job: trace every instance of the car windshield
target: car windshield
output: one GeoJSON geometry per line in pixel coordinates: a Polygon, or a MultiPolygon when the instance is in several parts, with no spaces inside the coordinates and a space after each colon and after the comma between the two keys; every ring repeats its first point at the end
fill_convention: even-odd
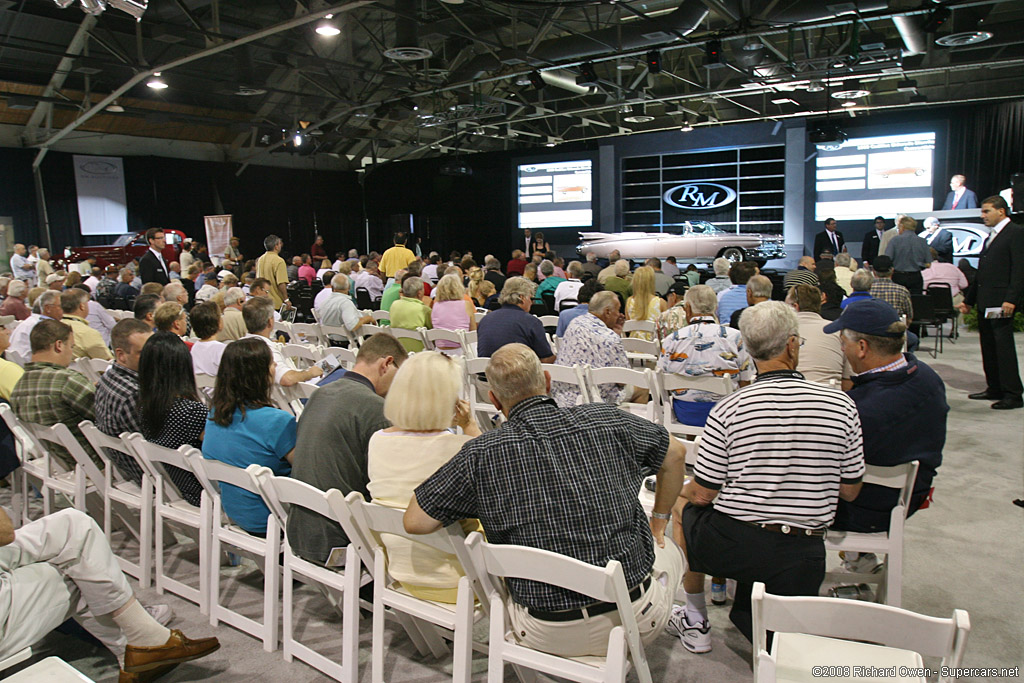
{"type": "Polygon", "coordinates": [[[722,232],[709,222],[696,220],[697,221],[687,221],[684,225],[666,226],[663,232],[669,232],[674,234],[685,235],[689,234],[698,235],[709,235],[722,234],[722,232]]]}
{"type": "Polygon", "coordinates": [[[127,233],[118,237],[112,246],[126,246],[132,243],[135,237],[135,233],[127,233]]]}

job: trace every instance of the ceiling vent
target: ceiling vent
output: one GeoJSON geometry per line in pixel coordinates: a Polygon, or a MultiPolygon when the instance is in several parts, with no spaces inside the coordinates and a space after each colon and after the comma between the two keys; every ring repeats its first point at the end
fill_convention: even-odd
{"type": "Polygon", "coordinates": [[[992,32],[980,30],[949,34],[936,39],[935,43],[943,47],[955,48],[978,44],[986,41],[994,37],[992,32]]]}
{"type": "Polygon", "coordinates": [[[426,60],[433,56],[433,51],[419,45],[419,39],[415,0],[396,0],[394,7],[396,16],[395,25],[395,41],[393,46],[382,53],[385,57],[394,61],[404,62],[426,60]]]}

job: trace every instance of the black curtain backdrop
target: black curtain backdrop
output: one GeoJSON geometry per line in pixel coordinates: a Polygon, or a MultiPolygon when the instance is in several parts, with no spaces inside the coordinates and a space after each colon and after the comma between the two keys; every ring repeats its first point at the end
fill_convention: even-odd
{"type": "MultiPolygon", "coordinates": [[[[282,237],[287,255],[307,252],[317,232],[323,235],[329,252],[350,248],[363,233],[362,201],[358,175],[353,172],[299,170],[251,165],[241,176],[236,176],[238,165],[156,157],[124,157],[125,182],[129,230],[142,230],[152,227],[174,228],[199,241],[205,242],[204,215],[231,214],[243,254],[254,257],[262,253],[262,239],[271,232],[282,237]]],[[[66,246],[108,244],[117,236],[80,236],[75,182],[71,154],[50,152],[44,160],[42,170],[53,245],[59,253],[66,246]]],[[[10,195],[20,207],[26,229],[16,227],[20,241],[44,243],[43,227],[35,214],[31,169],[32,150],[25,162],[23,150],[0,149],[0,168],[19,179],[27,179],[28,190],[23,197],[5,183],[0,195],[0,216],[10,195]],[[33,238],[21,236],[31,233],[33,238]]]]}
{"type": "Polygon", "coordinates": [[[1009,186],[1011,173],[1024,171],[1024,101],[1015,101],[997,105],[982,107],[960,108],[950,119],[950,133],[947,166],[951,174],[960,173],[967,177],[967,186],[976,192],[980,201],[986,197],[998,194],[1001,190],[1009,186]]]}

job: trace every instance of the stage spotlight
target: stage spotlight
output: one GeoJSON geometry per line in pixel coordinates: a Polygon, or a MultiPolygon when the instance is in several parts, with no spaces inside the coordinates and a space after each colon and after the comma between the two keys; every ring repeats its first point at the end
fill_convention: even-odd
{"type": "Polygon", "coordinates": [[[586,62],[580,65],[580,75],[576,77],[576,85],[593,86],[597,86],[599,81],[593,62],[586,62]]]}
{"type": "Polygon", "coordinates": [[[661,55],[659,50],[655,49],[647,52],[646,57],[646,62],[649,74],[656,74],[661,72],[662,68],[660,59],[661,55]]]}
{"type": "Polygon", "coordinates": [[[948,7],[940,5],[932,11],[922,28],[925,33],[934,33],[948,21],[951,16],[951,11],[948,7]]]}
{"type": "Polygon", "coordinates": [[[544,88],[546,84],[541,75],[540,71],[532,71],[529,75],[529,80],[532,85],[535,89],[539,90],[544,88]]]}
{"type": "Polygon", "coordinates": [[[720,39],[709,40],[705,45],[704,67],[708,68],[715,68],[723,66],[722,51],[722,45],[720,39]]]}

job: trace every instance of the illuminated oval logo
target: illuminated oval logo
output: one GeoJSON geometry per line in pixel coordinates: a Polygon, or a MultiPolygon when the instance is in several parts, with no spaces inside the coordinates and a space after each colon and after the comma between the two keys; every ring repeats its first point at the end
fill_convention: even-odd
{"type": "Polygon", "coordinates": [[[663,196],[665,203],[680,209],[693,210],[708,210],[718,208],[729,204],[736,200],[737,194],[735,190],[720,184],[707,182],[697,182],[678,185],[671,188],[665,192],[663,196]]]}
{"type": "Polygon", "coordinates": [[[974,257],[979,256],[989,234],[984,226],[967,224],[951,225],[944,224],[940,227],[952,233],[953,249],[953,258],[974,257]]]}
{"type": "Polygon", "coordinates": [[[83,164],[79,168],[83,171],[95,175],[112,175],[118,172],[117,166],[108,162],[98,161],[90,161],[83,164]]]}

